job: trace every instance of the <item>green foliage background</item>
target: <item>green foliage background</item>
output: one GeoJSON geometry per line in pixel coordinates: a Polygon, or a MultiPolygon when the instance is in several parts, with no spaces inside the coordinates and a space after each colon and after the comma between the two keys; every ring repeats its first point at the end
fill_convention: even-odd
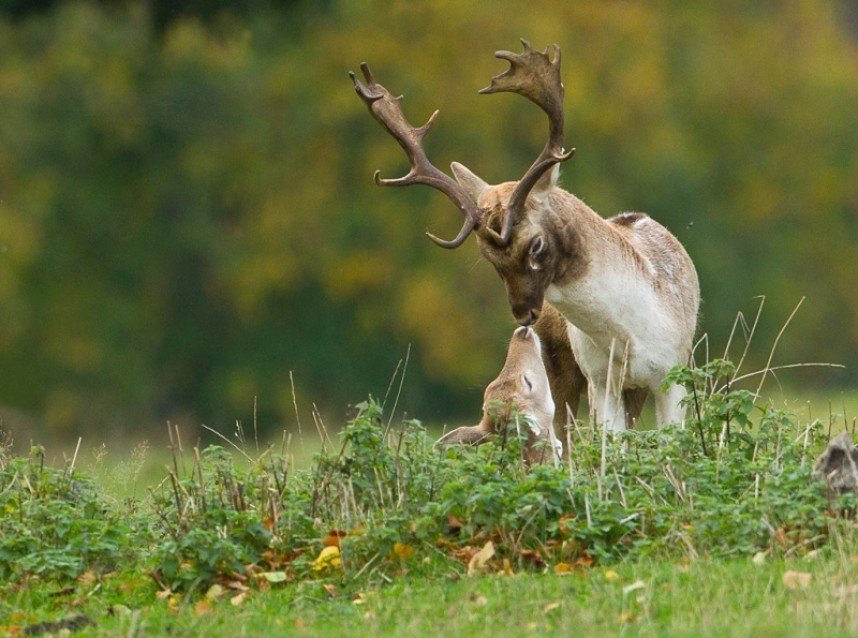
{"type": "MultiPolygon", "coordinates": [[[[0,405],[27,412],[52,432],[158,429],[166,418],[219,426],[250,417],[257,396],[261,427],[293,424],[292,370],[299,404],[339,415],[353,397],[384,393],[397,362],[412,348],[401,406],[429,421],[476,418],[482,389],[499,369],[512,323],[501,283],[470,242],[456,252],[440,251],[422,236],[424,229],[451,236],[459,226],[458,214],[444,197],[427,189],[383,190],[371,185],[374,168],[392,177],[405,170],[400,148],[371,120],[345,74],[366,59],[386,87],[406,95],[405,110],[416,124],[442,110],[426,146],[437,166],[460,160],[491,182],[517,178],[540,149],[546,128],[541,114],[521,98],[476,95],[504,65],[491,56],[496,49],[517,49],[521,35],[540,47],[555,41],[563,48],[568,143],[579,150],[564,170],[563,184],[606,216],[625,210],[646,210],[676,233],[697,263],[704,299],[701,327],[721,349],[737,312],[754,313],[757,294],[767,298],[763,324],[753,344],[759,362],[801,296],[808,299],[778,348],[782,361],[852,362],[858,354],[858,27],[846,4],[827,0],[739,1],[714,3],[601,1],[387,2],[265,3],[260,10],[179,12],[165,24],[141,1],[60,3],[23,17],[0,4],[0,405]]],[[[842,374],[817,370],[808,382],[846,384],[858,379],[852,367],[842,374]]]]}

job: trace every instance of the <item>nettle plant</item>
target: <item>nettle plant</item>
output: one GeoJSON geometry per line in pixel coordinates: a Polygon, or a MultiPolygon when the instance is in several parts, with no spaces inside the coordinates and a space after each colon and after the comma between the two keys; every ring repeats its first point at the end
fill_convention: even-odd
{"type": "Polygon", "coordinates": [[[45,466],[45,448],[34,445],[28,458],[8,458],[0,449],[0,581],[11,582],[34,576],[55,579],[60,581],[73,579],[88,571],[99,573],[115,570],[119,565],[134,563],[136,547],[146,542],[147,532],[145,521],[139,517],[124,511],[98,488],[89,477],[74,468],[71,462],[62,469],[45,466]]]}
{"type": "Polygon", "coordinates": [[[0,457],[0,577],[12,583],[34,575],[63,580],[83,573],[143,564],[162,591],[200,594],[216,583],[237,591],[305,580],[334,579],[344,584],[387,579],[407,571],[427,569],[435,573],[472,570],[474,556],[491,542],[493,551],[482,555],[479,569],[500,571],[582,567],[650,556],[676,561],[704,556],[793,555],[824,548],[855,533],[853,520],[841,517],[856,508],[854,495],[833,496],[810,476],[813,459],[827,438],[827,427],[818,421],[807,424],[758,400],[756,394],[738,387],[734,367],[727,361],[714,361],[698,368],[679,367],[671,371],[671,381],[686,388],[689,416],[685,427],[609,433],[586,422],[567,429],[562,463],[527,463],[530,442],[516,409],[489,406],[499,424],[487,442],[478,446],[439,446],[418,420],[393,421],[373,399],[359,405],[355,416],[339,434],[338,446],[328,439],[309,469],[295,469],[285,454],[264,453],[241,464],[222,446],[195,450],[189,463],[177,451],[166,477],[146,501],[126,512],[99,492],[86,477],[69,467],[59,470],[44,467],[40,449],[24,460],[0,457]]]}

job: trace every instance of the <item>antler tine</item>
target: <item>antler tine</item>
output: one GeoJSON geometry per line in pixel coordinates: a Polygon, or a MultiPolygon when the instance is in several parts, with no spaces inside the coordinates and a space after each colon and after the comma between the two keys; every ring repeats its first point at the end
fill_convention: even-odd
{"type": "Polygon", "coordinates": [[[428,159],[423,148],[423,139],[434,124],[438,113],[437,109],[424,125],[416,128],[407,121],[401,106],[402,96],[393,97],[386,88],[376,82],[366,62],[359,65],[366,80],[366,85],[356,78],[354,72],[349,72],[357,94],[361,97],[372,115],[402,147],[408,157],[411,167],[408,173],[400,178],[386,179],[380,177],[380,171],[375,171],[374,180],[378,186],[406,186],[414,184],[424,184],[442,192],[458,207],[465,217],[464,223],[458,234],[453,240],[447,241],[427,232],[427,236],[439,246],[450,249],[460,246],[468,236],[480,223],[480,214],[477,207],[456,181],[435,167],[428,159]]]}
{"type": "Polygon", "coordinates": [[[538,105],[547,114],[549,121],[549,137],[543,150],[519,182],[511,196],[507,208],[508,210],[499,239],[502,245],[508,243],[514,221],[522,214],[527,196],[544,173],[556,164],[566,161],[574,155],[574,149],[564,153],[563,147],[564,125],[563,108],[564,88],[560,75],[560,65],[561,55],[559,46],[555,44],[540,52],[533,49],[527,40],[521,39],[524,50],[521,54],[505,51],[496,51],[495,56],[510,63],[509,69],[492,78],[490,85],[479,92],[483,94],[506,92],[518,93],[538,105]],[[549,50],[554,47],[553,59],[549,59],[549,50]]]}

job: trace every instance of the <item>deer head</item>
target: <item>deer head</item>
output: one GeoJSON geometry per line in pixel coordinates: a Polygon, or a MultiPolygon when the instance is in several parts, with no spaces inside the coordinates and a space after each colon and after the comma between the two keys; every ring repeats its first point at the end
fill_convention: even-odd
{"type": "Polygon", "coordinates": [[[483,417],[479,425],[462,427],[452,431],[439,440],[441,445],[458,444],[477,445],[487,441],[492,433],[498,433],[513,420],[526,432],[528,442],[524,457],[529,463],[550,459],[553,452],[555,460],[562,455],[562,445],[554,434],[553,421],[555,410],[547,373],[543,362],[540,339],[534,330],[528,327],[520,327],[513,333],[504,365],[498,376],[487,387],[484,394],[483,417]]]}
{"type": "Polygon", "coordinates": [[[428,185],[442,192],[457,206],[464,216],[462,228],[454,239],[447,241],[428,233],[429,238],[441,247],[451,249],[462,245],[472,231],[476,233],[481,253],[495,268],[505,283],[511,308],[517,321],[523,325],[530,325],[539,317],[546,289],[557,270],[551,262],[575,247],[554,245],[560,240],[543,230],[541,219],[556,185],[558,164],[571,158],[575,149],[565,152],[562,147],[564,130],[563,103],[564,88],[560,78],[560,48],[553,44],[553,56],[549,56],[549,47],[543,52],[535,51],[527,41],[522,40],[524,51],[519,54],[506,51],[496,52],[495,56],[510,63],[509,69],[495,77],[480,93],[515,92],[536,104],[547,114],[549,127],[548,139],[542,151],[520,180],[492,186],[459,163],[452,164],[455,181],[430,163],[423,148],[423,139],[436,121],[437,110],[422,127],[414,128],[407,120],[402,110],[401,97],[394,97],[376,81],[365,62],[361,66],[366,85],[350,73],[355,89],[373,116],[399,143],[410,161],[411,170],[399,179],[381,179],[377,170],[374,177],[376,184],[384,186],[428,185]]]}

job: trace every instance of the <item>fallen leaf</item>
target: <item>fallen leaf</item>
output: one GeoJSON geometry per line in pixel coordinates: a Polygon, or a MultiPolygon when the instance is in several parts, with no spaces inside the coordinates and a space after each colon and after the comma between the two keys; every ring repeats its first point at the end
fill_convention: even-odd
{"type": "Polygon", "coordinates": [[[540,552],[536,550],[522,549],[518,551],[522,559],[537,567],[545,567],[545,562],[540,552]]]}
{"type": "Polygon", "coordinates": [[[199,616],[203,615],[212,611],[211,603],[207,600],[203,599],[198,601],[195,605],[194,609],[195,615],[199,616]]]}
{"type": "Polygon", "coordinates": [[[799,572],[790,570],[784,573],[782,577],[782,582],[785,587],[791,590],[802,589],[807,588],[810,584],[812,580],[812,574],[805,572],[799,572]]]}
{"type": "Polygon", "coordinates": [[[561,606],[561,602],[554,602],[547,605],[543,608],[543,613],[546,614],[557,609],[561,606]]]}
{"type": "Polygon", "coordinates": [[[214,601],[224,596],[226,591],[224,587],[219,584],[214,584],[210,586],[205,595],[205,599],[209,601],[214,601]]]}
{"type": "Polygon", "coordinates": [[[768,552],[764,551],[760,551],[755,553],[752,559],[752,563],[756,565],[760,565],[764,564],[767,558],[768,552]]]}
{"type": "Polygon", "coordinates": [[[316,572],[321,572],[336,567],[340,566],[341,562],[340,551],[339,547],[335,546],[328,546],[323,548],[313,564],[313,570],[316,572]]]}
{"type": "Polygon", "coordinates": [[[638,580],[633,583],[622,588],[623,595],[628,595],[628,594],[637,590],[645,588],[646,586],[645,582],[641,580],[638,580]]]}
{"type": "Polygon", "coordinates": [[[555,574],[560,575],[565,575],[573,573],[573,567],[567,563],[561,562],[554,565],[553,570],[555,574]]]}
{"type": "Polygon", "coordinates": [[[275,584],[284,582],[287,580],[287,576],[286,572],[280,571],[275,571],[271,572],[264,572],[257,575],[270,583],[275,584]]]}
{"type": "Polygon", "coordinates": [[[341,539],[347,536],[347,532],[342,530],[332,529],[327,533],[322,542],[325,547],[333,547],[340,548],[340,543],[341,539]]]}
{"type": "Polygon", "coordinates": [[[242,592],[230,598],[230,603],[234,606],[241,606],[244,602],[249,592],[242,592]]]}
{"type": "Polygon", "coordinates": [[[618,573],[612,570],[607,570],[604,575],[605,579],[609,582],[615,582],[620,580],[620,577],[618,573]]]}
{"type": "Polygon", "coordinates": [[[401,561],[405,561],[412,556],[414,552],[414,548],[410,545],[398,542],[395,542],[393,548],[393,555],[401,561]]]}
{"type": "Polygon", "coordinates": [[[577,518],[576,515],[568,514],[560,517],[558,521],[558,528],[561,533],[565,536],[571,535],[572,531],[569,527],[569,523],[577,518]]]}
{"type": "Polygon", "coordinates": [[[335,586],[332,584],[328,583],[323,585],[323,587],[327,594],[332,598],[336,597],[337,593],[335,586]]]}
{"type": "Polygon", "coordinates": [[[448,531],[451,533],[458,533],[464,525],[457,517],[452,514],[448,515],[448,531]]]}
{"type": "Polygon", "coordinates": [[[485,545],[471,558],[468,564],[468,575],[472,575],[484,568],[487,562],[493,557],[495,552],[493,542],[488,540],[485,545]]]}

